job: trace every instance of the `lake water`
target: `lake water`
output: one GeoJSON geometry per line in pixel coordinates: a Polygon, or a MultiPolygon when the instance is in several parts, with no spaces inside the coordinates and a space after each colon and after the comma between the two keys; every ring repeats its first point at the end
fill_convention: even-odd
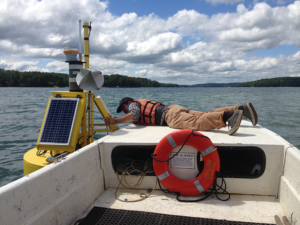
{"type": "MultiPolygon", "coordinates": [[[[101,95],[113,116],[118,117],[123,115],[115,113],[119,101],[122,97],[143,98],[160,101],[166,104],[179,104],[193,110],[208,111],[221,107],[233,105],[240,105],[249,101],[253,104],[258,114],[258,123],[278,134],[300,149],[300,119],[299,115],[300,111],[300,88],[132,88],[103,88],[95,93],[95,95],[101,95]]],[[[69,88],[0,88],[0,187],[23,176],[23,156],[25,152],[35,147],[48,99],[52,94],[48,91],[67,91],[69,88]]],[[[100,115],[96,113],[96,123],[100,122],[100,115]]],[[[122,124],[120,127],[126,126],[126,124],[122,124]]],[[[98,139],[102,135],[96,135],[98,139]]]]}

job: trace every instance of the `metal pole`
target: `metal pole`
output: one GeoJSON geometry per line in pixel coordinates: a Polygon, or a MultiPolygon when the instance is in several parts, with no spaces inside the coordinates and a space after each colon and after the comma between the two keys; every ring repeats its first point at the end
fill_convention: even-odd
{"type": "Polygon", "coordinates": [[[91,143],[90,139],[91,141],[90,136],[91,138],[91,129],[90,131],[91,125],[91,120],[90,122],[91,118],[91,105],[90,107],[91,103],[91,92],[89,92],[88,95],[88,138],[89,136],[88,141],[87,143],[89,144],[91,143]]]}
{"type": "Polygon", "coordinates": [[[79,20],[79,60],[82,61],[82,47],[81,44],[82,46],[81,39],[81,20],[79,20]]]}
{"type": "Polygon", "coordinates": [[[84,146],[86,146],[88,144],[87,139],[88,136],[87,131],[87,120],[86,116],[87,112],[86,107],[86,102],[87,104],[86,100],[87,94],[84,99],[84,107],[85,105],[84,109],[84,113],[83,124],[84,140],[84,146]]]}
{"type": "Polygon", "coordinates": [[[89,67],[89,29],[90,27],[88,22],[84,22],[83,24],[84,30],[84,54],[85,64],[85,68],[88,69],[89,67]]]}
{"type": "Polygon", "coordinates": [[[94,140],[94,94],[95,93],[91,92],[91,138],[90,142],[92,143],[94,140]]]}

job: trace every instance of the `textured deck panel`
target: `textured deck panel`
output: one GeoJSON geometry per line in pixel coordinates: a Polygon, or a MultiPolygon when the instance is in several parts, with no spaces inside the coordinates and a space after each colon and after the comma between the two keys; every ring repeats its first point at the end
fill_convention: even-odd
{"type": "MultiPolygon", "coordinates": [[[[153,192],[151,196],[144,200],[136,202],[122,202],[115,199],[115,188],[109,188],[88,208],[82,216],[77,218],[78,219],[86,217],[93,207],[97,207],[130,211],[137,211],[143,214],[139,216],[146,215],[142,213],[148,213],[161,214],[165,215],[166,219],[173,216],[179,216],[188,218],[192,217],[191,221],[199,219],[202,221],[211,221],[211,223],[202,223],[205,224],[217,224],[213,221],[224,222],[229,221],[242,222],[246,222],[250,224],[276,224],[275,217],[276,216],[282,220],[284,214],[281,206],[277,199],[273,196],[236,195],[232,194],[230,199],[227,201],[219,201],[214,194],[203,201],[191,203],[177,202],[175,194],[164,193],[159,190],[153,192]]],[[[140,199],[139,194],[144,193],[149,194],[148,190],[126,189],[119,189],[116,196],[120,199],[130,201],[140,199]]],[[[197,199],[204,197],[201,195],[200,196],[190,197],[180,197],[186,200],[197,199]]],[[[224,199],[228,197],[227,195],[219,195],[220,198],[224,199]]],[[[244,223],[236,223],[240,225],[244,223]]]]}
{"type": "Polygon", "coordinates": [[[155,224],[156,225],[198,225],[241,225],[268,225],[265,223],[261,223],[245,222],[235,221],[221,220],[211,219],[192,217],[183,216],[169,215],[157,213],[144,212],[128,210],[112,209],[100,207],[94,207],[90,212],[84,219],[79,222],[79,225],[109,225],[113,224],[118,225],[131,225],[136,224],[151,225],[155,224]]]}

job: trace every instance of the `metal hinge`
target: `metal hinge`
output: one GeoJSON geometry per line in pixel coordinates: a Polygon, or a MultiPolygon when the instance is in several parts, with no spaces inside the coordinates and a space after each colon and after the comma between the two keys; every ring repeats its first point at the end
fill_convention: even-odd
{"type": "Polygon", "coordinates": [[[63,152],[63,153],[56,154],[55,156],[49,157],[45,160],[50,163],[51,162],[55,161],[55,159],[57,163],[58,162],[61,160],[66,159],[63,157],[67,155],[67,152],[63,152]]]}

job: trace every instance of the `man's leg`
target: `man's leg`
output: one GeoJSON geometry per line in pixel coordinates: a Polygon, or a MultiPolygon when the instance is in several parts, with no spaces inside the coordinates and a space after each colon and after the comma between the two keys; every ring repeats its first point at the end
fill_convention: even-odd
{"type": "Polygon", "coordinates": [[[210,112],[217,112],[232,111],[236,110],[240,107],[238,106],[227,106],[229,107],[224,107],[215,109],[210,112]]]}
{"type": "Polygon", "coordinates": [[[178,105],[171,105],[169,109],[166,114],[165,119],[166,123],[172,128],[183,129],[190,129],[202,131],[214,129],[219,129],[226,126],[226,125],[223,120],[223,117],[224,111],[216,112],[206,112],[192,111],[188,109],[178,105]]]}
{"type": "Polygon", "coordinates": [[[189,113],[197,117],[198,119],[195,121],[199,124],[197,125],[201,125],[201,130],[218,129],[223,128],[221,127],[226,127],[226,125],[224,121],[224,117],[223,116],[225,111],[230,112],[231,112],[238,109],[240,107],[238,106],[227,106],[229,107],[224,107],[215,109],[209,112],[205,112],[195,111],[190,110],[189,113]]]}
{"type": "Polygon", "coordinates": [[[195,124],[196,123],[198,128],[203,131],[213,129],[219,129],[223,127],[226,127],[226,125],[223,120],[223,117],[224,111],[217,111],[205,112],[193,111],[189,111],[189,114],[191,114],[195,116],[196,118],[195,124]]]}
{"type": "Polygon", "coordinates": [[[232,106],[221,108],[217,108],[219,109],[212,110],[212,112],[227,111],[233,111],[238,109],[243,111],[243,116],[250,120],[254,127],[257,124],[258,118],[256,111],[251,103],[252,102],[247,102],[249,103],[246,103],[241,106],[232,106]]]}

